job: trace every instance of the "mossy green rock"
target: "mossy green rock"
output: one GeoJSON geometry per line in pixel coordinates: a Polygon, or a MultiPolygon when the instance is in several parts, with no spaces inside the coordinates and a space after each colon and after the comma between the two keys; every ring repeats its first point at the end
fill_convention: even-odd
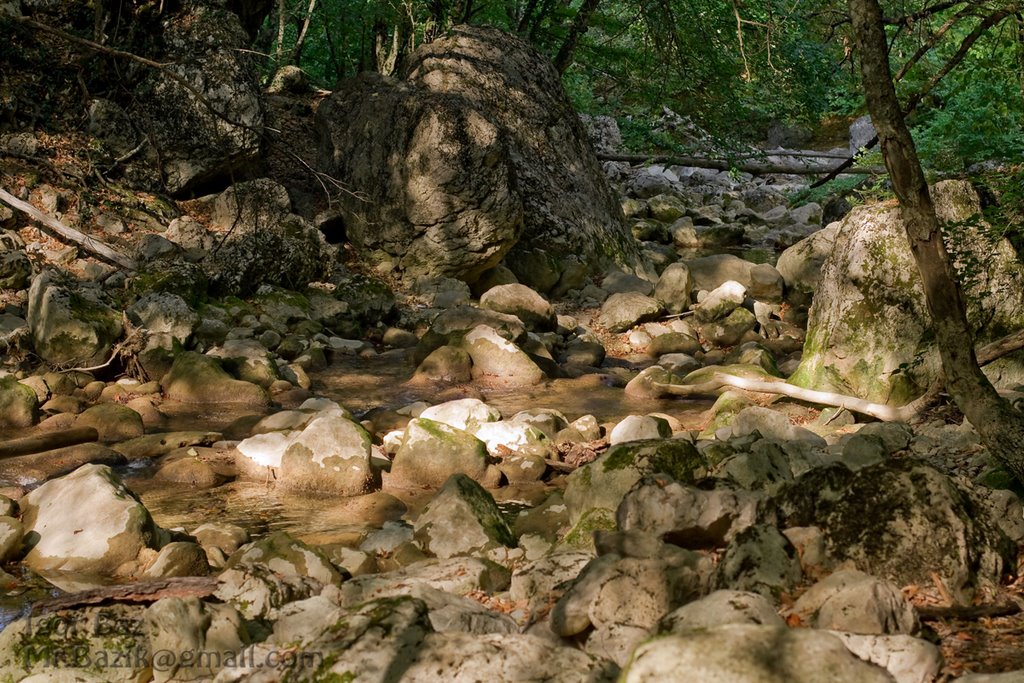
{"type": "Polygon", "coordinates": [[[45,272],[35,278],[29,292],[28,320],[36,353],[46,362],[52,365],[92,365],[105,362],[109,357],[113,342],[122,334],[121,315],[97,298],[58,284],[45,272]]]}
{"type": "Polygon", "coordinates": [[[34,390],[30,387],[20,383],[12,376],[0,377],[0,429],[29,427],[35,424],[38,417],[38,398],[34,390]]]}
{"type": "Polygon", "coordinates": [[[145,431],[142,419],[139,413],[124,405],[116,403],[101,403],[87,409],[76,417],[75,427],[91,427],[97,430],[100,441],[107,443],[125,441],[143,436],[145,431]]]}
{"type": "Polygon", "coordinates": [[[711,417],[704,429],[699,435],[699,439],[710,439],[715,437],[715,433],[720,429],[729,425],[735,417],[743,410],[754,405],[744,394],[733,390],[727,390],[720,395],[709,411],[711,417]]]}
{"type": "Polygon", "coordinates": [[[483,442],[467,432],[433,420],[419,418],[409,422],[401,446],[395,455],[388,483],[400,487],[440,487],[454,474],[462,473],[477,481],[483,480],[488,469],[486,446],[483,442]]]}
{"type": "MultiPolygon", "coordinates": [[[[896,204],[891,202],[854,208],[838,228],[829,257],[825,260],[811,310],[802,362],[790,382],[803,387],[850,394],[872,401],[904,405],[940,377],[941,367],[933,339],[921,281],[896,204]]],[[[978,196],[967,181],[942,181],[931,192],[940,221],[948,225],[956,224],[947,246],[961,271],[969,318],[978,343],[988,342],[1024,325],[1024,269],[1009,241],[991,236],[986,224],[969,225],[966,221],[981,211],[978,196]]]]}
{"type": "Polygon", "coordinates": [[[415,522],[415,536],[423,548],[434,555],[445,559],[460,555],[485,555],[487,551],[500,546],[515,546],[515,540],[492,496],[476,482],[463,474],[454,474],[427,505],[415,522]]]}
{"type": "Polygon", "coordinates": [[[194,352],[182,352],[177,355],[171,368],[161,380],[161,387],[168,399],[185,403],[208,404],[228,403],[255,406],[266,406],[269,402],[269,397],[263,389],[252,383],[234,379],[223,369],[216,359],[194,352]]]}
{"type": "Polygon", "coordinates": [[[595,552],[594,531],[616,531],[615,511],[604,508],[593,508],[584,511],[580,514],[578,519],[561,540],[558,545],[559,548],[595,552]]]}
{"type": "Polygon", "coordinates": [[[1014,548],[973,495],[949,478],[921,461],[909,458],[885,461],[853,473],[841,464],[814,469],[780,491],[776,498],[787,526],[818,526],[824,534],[828,556],[835,563],[851,560],[860,570],[902,585],[927,583],[936,572],[957,600],[967,598],[978,586],[996,586],[1006,571],[1013,567],[1014,548]]]}
{"type": "Polygon", "coordinates": [[[26,544],[31,548],[25,559],[26,565],[37,571],[59,571],[111,576],[130,576],[139,568],[133,565],[145,548],[158,548],[169,540],[166,533],[155,524],[148,511],[112,470],[104,465],[85,465],[68,475],[45,483],[22,499],[21,505],[26,544]]]}
{"type": "Polygon", "coordinates": [[[707,474],[706,462],[693,445],[686,441],[670,439],[655,439],[624,443],[611,448],[593,461],[579,468],[569,476],[564,498],[569,510],[571,523],[576,524],[585,512],[594,508],[602,508],[614,513],[627,492],[646,474],[664,473],[681,482],[691,483],[707,474]]]}

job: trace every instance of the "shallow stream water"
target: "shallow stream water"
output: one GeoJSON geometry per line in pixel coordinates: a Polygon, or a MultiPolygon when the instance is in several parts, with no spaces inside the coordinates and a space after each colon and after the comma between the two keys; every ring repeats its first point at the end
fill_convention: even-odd
{"type": "MultiPolygon", "coordinates": [[[[600,422],[615,422],[630,414],[658,412],[672,416],[691,429],[699,424],[701,414],[711,405],[711,401],[634,399],[626,396],[621,386],[612,386],[605,375],[590,375],[575,379],[556,379],[534,387],[514,388],[471,385],[447,389],[442,395],[438,386],[408,384],[413,368],[391,356],[366,359],[347,357],[314,375],[314,393],[338,401],[358,418],[375,407],[394,410],[417,401],[433,402],[462,395],[479,397],[507,418],[524,409],[551,408],[561,411],[570,421],[589,413],[600,422]]],[[[271,482],[236,481],[213,489],[199,490],[152,479],[152,468],[136,467],[123,472],[126,482],[140,497],[160,526],[190,530],[209,521],[229,522],[244,527],[256,536],[283,529],[304,540],[320,543],[342,542],[367,529],[367,522],[361,519],[352,500],[329,495],[284,493],[271,482]]],[[[166,430],[222,430],[245,412],[202,413],[179,406],[170,407],[166,430]]],[[[532,504],[544,493],[544,484],[525,487],[504,487],[493,492],[498,502],[532,504]]],[[[413,492],[394,492],[411,508],[416,508],[424,495],[413,492]]]]}

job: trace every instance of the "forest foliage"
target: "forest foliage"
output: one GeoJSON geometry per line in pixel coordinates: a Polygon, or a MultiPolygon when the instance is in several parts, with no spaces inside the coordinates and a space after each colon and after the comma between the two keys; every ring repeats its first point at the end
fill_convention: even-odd
{"type": "MultiPolygon", "coordinates": [[[[667,107],[712,131],[732,131],[722,137],[762,139],[771,123],[802,124],[827,133],[830,122],[846,122],[865,111],[844,1],[808,0],[277,0],[256,41],[266,58],[266,74],[286,63],[297,63],[317,85],[330,89],[341,79],[369,69],[394,73],[414,48],[451,25],[464,22],[494,25],[522,35],[560,66],[567,91],[581,112],[614,115],[635,149],[671,147],[675,141],[652,132],[652,123],[667,107]]],[[[1024,159],[1024,23],[1018,6],[986,1],[891,0],[885,3],[893,73],[898,73],[909,60],[915,64],[897,79],[902,98],[929,90],[910,122],[927,165],[942,170],[959,170],[985,159],[1024,159]],[[1003,16],[971,45],[962,63],[933,86],[929,84],[986,18],[1000,11],[1003,16]]]]}

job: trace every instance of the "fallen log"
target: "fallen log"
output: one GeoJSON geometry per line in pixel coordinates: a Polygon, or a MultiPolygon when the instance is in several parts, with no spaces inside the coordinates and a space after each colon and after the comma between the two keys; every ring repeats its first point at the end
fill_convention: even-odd
{"type": "Polygon", "coordinates": [[[977,361],[980,366],[986,365],[1010,353],[1024,348],[1024,330],[1020,330],[984,346],[977,350],[977,361]]]}
{"type": "Polygon", "coordinates": [[[212,595],[217,589],[220,582],[216,577],[182,577],[140,582],[98,588],[75,593],[36,603],[32,606],[35,613],[44,613],[112,602],[149,603],[168,597],[184,598],[189,597],[203,598],[212,595]]]}
{"type": "MultiPolygon", "coordinates": [[[[776,174],[809,175],[827,174],[834,170],[831,166],[827,167],[820,164],[805,164],[795,165],[737,162],[699,157],[668,155],[645,155],[597,154],[600,161],[614,161],[634,164],[647,163],[671,164],[724,171],[734,169],[756,175],[776,174]]],[[[853,167],[843,170],[844,174],[879,175],[886,173],[885,167],[867,166],[865,167],[853,167]]]]}
{"type": "Polygon", "coordinates": [[[52,233],[60,240],[78,245],[91,254],[111,263],[133,271],[137,269],[135,261],[122,254],[106,244],[62,223],[56,219],[46,214],[29,203],[21,200],[0,188],[0,200],[12,207],[24,213],[52,233]]]}
{"type": "Polygon", "coordinates": [[[905,406],[895,407],[841,394],[802,388],[789,384],[782,380],[774,381],[750,379],[716,372],[710,380],[699,384],[689,385],[670,384],[651,382],[651,386],[669,395],[688,397],[713,395],[726,388],[733,388],[760,393],[783,395],[811,403],[835,407],[870,416],[883,421],[908,421],[931,403],[939,391],[935,386],[919,398],[905,406]]]}
{"type": "Polygon", "coordinates": [[[986,618],[1002,617],[1016,615],[1022,611],[1021,605],[1015,602],[1008,602],[982,605],[937,607],[921,606],[916,608],[921,621],[957,620],[968,621],[986,618]]]}
{"type": "Polygon", "coordinates": [[[4,458],[34,454],[65,447],[94,442],[99,438],[97,430],[91,427],[77,427],[58,432],[49,433],[8,440],[0,442],[0,458],[4,458]]]}

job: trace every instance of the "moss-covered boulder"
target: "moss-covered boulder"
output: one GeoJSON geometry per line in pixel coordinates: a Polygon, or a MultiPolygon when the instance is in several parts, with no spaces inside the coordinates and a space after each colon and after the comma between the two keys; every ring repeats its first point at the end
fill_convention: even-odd
{"type": "Polygon", "coordinates": [[[269,397],[262,388],[252,383],[234,379],[221,366],[216,359],[194,352],[182,352],[177,355],[171,368],[161,380],[161,387],[168,399],[187,403],[210,404],[225,403],[255,406],[266,406],[269,402],[269,397]]]}
{"type": "Polygon", "coordinates": [[[34,390],[30,387],[20,383],[12,376],[0,377],[0,429],[30,427],[38,420],[38,397],[34,390]]]}
{"type": "Polygon", "coordinates": [[[92,365],[105,362],[109,357],[113,343],[122,333],[121,315],[104,302],[98,290],[61,285],[45,271],[36,277],[29,291],[28,320],[36,353],[46,362],[52,365],[92,365]]]}
{"type": "Polygon", "coordinates": [[[104,465],[85,465],[66,476],[47,482],[27,495],[20,503],[26,544],[30,548],[24,562],[35,571],[57,571],[121,577],[134,575],[145,561],[144,551],[161,547],[169,540],[168,534],[157,526],[144,506],[111,469],[104,465]],[[71,510],[82,514],[67,514],[71,510]]]}
{"type": "Polygon", "coordinates": [[[1005,572],[1013,570],[1013,546],[973,495],[942,473],[915,459],[898,459],[871,466],[852,473],[841,464],[814,469],[782,489],[776,497],[786,527],[818,526],[824,534],[827,554],[833,564],[850,561],[860,570],[902,585],[931,582],[937,573],[954,596],[962,600],[979,587],[997,585],[1005,572]]]}
{"type": "Polygon", "coordinates": [[[706,462],[694,446],[687,441],[670,439],[655,439],[651,440],[629,442],[612,447],[595,460],[577,469],[569,476],[564,498],[569,509],[571,522],[575,525],[585,512],[594,508],[603,508],[613,515],[627,492],[646,474],[664,473],[681,482],[691,483],[707,474],[706,462]]]}
{"type": "Polygon", "coordinates": [[[127,406],[117,403],[101,403],[87,409],[77,416],[75,423],[75,427],[91,427],[97,430],[100,441],[107,443],[125,441],[143,436],[145,431],[142,418],[138,413],[127,406]]]}
{"type": "MultiPolygon", "coordinates": [[[[812,306],[802,361],[790,382],[805,387],[850,394],[869,400],[901,405],[916,397],[940,375],[940,361],[933,340],[922,285],[895,202],[857,207],[836,230],[834,246],[824,263],[812,306]]],[[[994,236],[984,223],[970,223],[981,211],[979,198],[967,181],[942,181],[931,190],[940,220],[951,229],[948,246],[963,281],[969,319],[978,342],[990,341],[1024,326],[1024,268],[1008,240],[994,236]]]]}
{"type": "Polygon", "coordinates": [[[392,486],[413,488],[426,487],[440,487],[454,474],[462,473],[477,481],[485,480],[488,470],[486,445],[471,434],[443,423],[421,418],[410,421],[407,427],[400,447],[395,456],[387,483],[392,486]]]}
{"type": "Polygon", "coordinates": [[[430,501],[415,522],[415,536],[423,548],[437,557],[446,558],[461,555],[484,556],[489,550],[502,546],[515,546],[515,540],[492,496],[477,483],[463,474],[454,474],[430,501]]]}

